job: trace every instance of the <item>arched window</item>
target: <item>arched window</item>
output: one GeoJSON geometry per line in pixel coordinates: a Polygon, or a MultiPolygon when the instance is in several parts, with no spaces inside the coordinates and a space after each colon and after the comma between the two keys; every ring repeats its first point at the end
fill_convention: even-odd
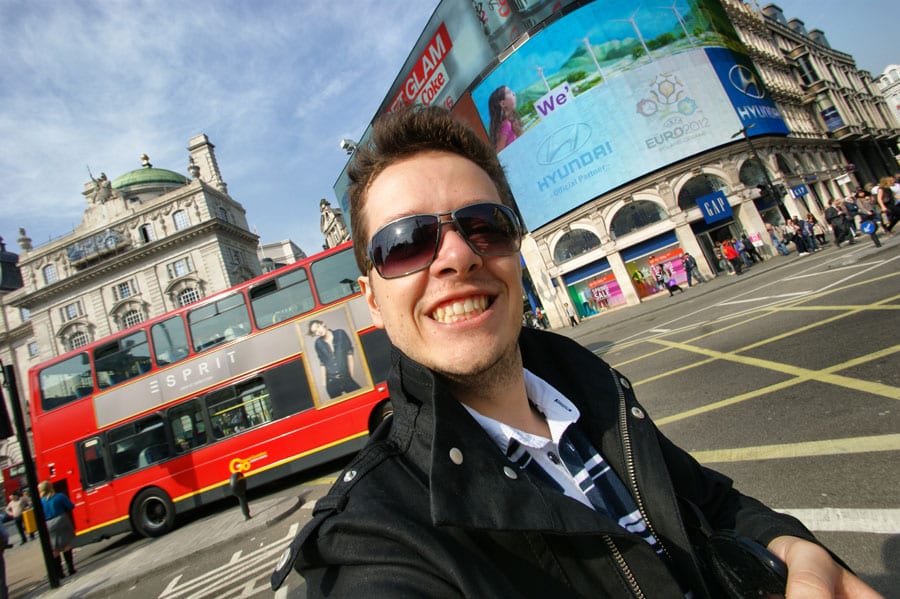
{"type": "Polygon", "coordinates": [[[663,208],[654,202],[645,200],[631,202],[626,205],[615,214],[610,228],[611,234],[615,239],[659,221],[665,220],[667,216],[663,208]]]}
{"type": "Polygon", "coordinates": [[[788,161],[780,154],[776,154],[776,160],[779,170],[783,173],[789,175],[795,174],[795,172],[788,161]]]}
{"type": "Polygon", "coordinates": [[[740,181],[746,186],[750,188],[766,184],[766,179],[761,162],[754,158],[745,161],[740,168],[739,177],[740,181]]]}
{"type": "Polygon", "coordinates": [[[690,179],[681,189],[678,196],[678,205],[683,210],[688,210],[696,206],[696,199],[723,189],[727,195],[728,190],[728,186],[726,182],[717,176],[703,173],[690,179]]]}
{"type": "Polygon", "coordinates": [[[42,272],[45,284],[52,284],[58,280],[57,272],[55,264],[49,264],[43,267],[42,272]]]}
{"type": "Polygon", "coordinates": [[[134,309],[126,311],[122,317],[122,328],[126,329],[139,323],[143,321],[143,315],[137,310],[134,309]]]}
{"type": "Polygon", "coordinates": [[[222,206],[217,206],[217,214],[218,218],[226,222],[231,222],[228,211],[222,206]]]}
{"type": "Polygon", "coordinates": [[[564,235],[557,243],[554,250],[554,261],[560,263],[592,250],[600,246],[600,239],[593,233],[584,229],[573,229],[564,235]]]}
{"type": "Polygon", "coordinates": [[[81,330],[73,332],[71,335],[69,335],[65,341],[66,350],[69,351],[87,345],[89,341],[88,334],[81,330]]]}
{"type": "Polygon", "coordinates": [[[196,288],[189,287],[184,289],[179,293],[177,297],[179,306],[185,306],[199,300],[200,296],[196,288]]]}
{"type": "Polygon", "coordinates": [[[190,224],[189,218],[187,212],[184,210],[179,210],[173,213],[173,222],[176,230],[182,230],[188,228],[190,224]]]}

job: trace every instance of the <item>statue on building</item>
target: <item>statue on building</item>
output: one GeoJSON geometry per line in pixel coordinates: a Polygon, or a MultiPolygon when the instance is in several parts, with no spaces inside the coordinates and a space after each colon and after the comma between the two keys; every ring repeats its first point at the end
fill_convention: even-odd
{"type": "Polygon", "coordinates": [[[112,197],[113,193],[112,186],[105,173],[101,172],[99,180],[91,177],[94,184],[94,189],[90,197],[91,204],[100,205],[104,204],[112,197]]]}

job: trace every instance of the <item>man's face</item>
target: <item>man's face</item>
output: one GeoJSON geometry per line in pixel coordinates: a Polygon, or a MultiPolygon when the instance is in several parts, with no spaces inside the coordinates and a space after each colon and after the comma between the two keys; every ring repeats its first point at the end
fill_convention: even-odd
{"type": "MultiPolygon", "coordinates": [[[[400,278],[382,279],[374,268],[358,280],[366,296],[375,325],[385,329],[393,344],[414,360],[442,374],[463,377],[484,373],[501,359],[516,351],[522,316],[521,272],[518,255],[481,257],[473,251],[452,225],[444,225],[436,258],[428,268],[400,278]]],[[[457,155],[440,152],[426,152],[393,164],[374,179],[367,192],[363,216],[369,232],[373,233],[389,222],[409,215],[444,213],[477,202],[501,203],[495,186],[487,174],[474,163],[457,155]]]]}

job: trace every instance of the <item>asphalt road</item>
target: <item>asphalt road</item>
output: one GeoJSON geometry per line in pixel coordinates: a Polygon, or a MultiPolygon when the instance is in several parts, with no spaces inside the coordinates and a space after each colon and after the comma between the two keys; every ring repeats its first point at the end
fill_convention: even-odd
{"type": "MultiPolygon", "coordinates": [[[[737,487],[777,509],[794,513],[885,597],[900,597],[900,502],[897,497],[900,442],[900,370],[898,366],[900,314],[900,239],[898,235],[877,252],[865,242],[843,249],[830,248],[806,257],[779,257],[750,269],[745,275],[720,278],[708,284],[595,317],[564,331],[601,356],[630,378],[640,400],[664,433],[704,463],[734,478],[737,487]]],[[[312,503],[325,492],[343,464],[339,463],[251,494],[251,509],[262,509],[251,527],[241,521],[236,505],[219,506],[194,516],[165,538],[150,542],[127,537],[109,542],[101,551],[90,546],[76,551],[76,563],[85,564],[78,576],[55,591],[34,591],[27,596],[66,597],[192,598],[273,597],[266,583],[274,563],[297,529],[309,519],[312,503]],[[171,558],[150,569],[144,556],[170,552],[171,558]],[[214,534],[222,539],[191,552],[192,542],[214,534]],[[285,511],[301,494],[308,501],[297,510],[285,511]],[[120,580],[114,588],[101,583],[111,576],[120,580]]],[[[275,597],[305,597],[304,581],[294,573],[275,597]]]]}

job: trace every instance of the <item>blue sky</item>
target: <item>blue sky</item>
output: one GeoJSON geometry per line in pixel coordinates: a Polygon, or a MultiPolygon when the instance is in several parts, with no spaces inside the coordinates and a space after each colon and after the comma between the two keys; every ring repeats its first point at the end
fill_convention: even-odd
{"type": "MultiPolygon", "coordinates": [[[[245,207],[250,225],[266,243],[290,238],[309,254],[321,248],[318,203],[322,197],[337,205],[331,188],[348,158],[338,145],[342,138],[359,139],[437,4],[437,0],[382,2],[355,0],[286,0],[102,1],[0,0],[0,232],[9,250],[17,252],[18,228],[24,227],[36,245],[69,233],[80,221],[86,200],[81,194],[90,170],[113,178],[140,166],[140,155],[147,152],[154,166],[187,174],[187,142],[195,133],[206,133],[215,146],[218,163],[231,195],[245,207]]],[[[808,29],[821,28],[834,48],[855,55],[859,67],[878,75],[889,63],[900,63],[900,44],[896,44],[900,4],[892,0],[779,0],[787,16],[804,19],[808,29]]]]}

